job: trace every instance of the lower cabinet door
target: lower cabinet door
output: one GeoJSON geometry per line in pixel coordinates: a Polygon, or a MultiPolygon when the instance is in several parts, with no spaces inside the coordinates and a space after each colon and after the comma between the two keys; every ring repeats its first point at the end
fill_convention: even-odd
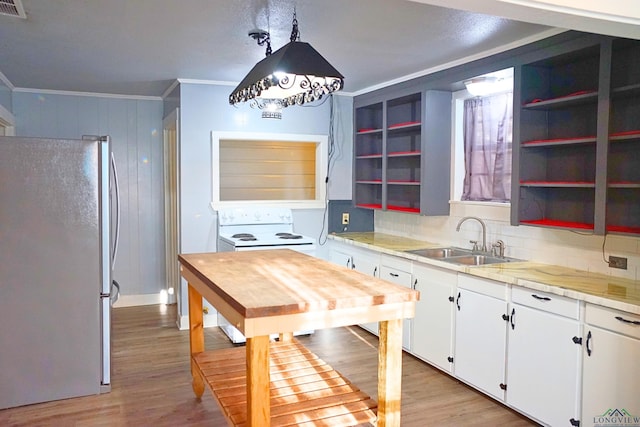
{"type": "MultiPolygon", "coordinates": [[[[380,278],[404,287],[412,288],[412,277],[410,263],[405,270],[400,270],[389,266],[381,265],[380,270],[380,278]]],[[[413,319],[403,319],[403,334],[402,343],[404,350],[411,351],[412,320],[413,319]]]]}
{"type": "Polygon", "coordinates": [[[454,333],[453,328],[455,291],[457,279],[457,273],[440,269],[433,267],[414,264],[414,288],[420,292],[420,299],[416,303],[415,316],[413,320],[413,329],[412,352],[418,357],[448,372],[452,371],[453,342],[452,338],[454,333]]]}
{"type": "Polygon", "coordinates": [[[584,336],[583,363],[583,394],[581,426],[640,426],[640,339],[634,338],[589,325],[585,325],[584,336]]]}
{"type": "Polygon", "coordinates": [[[456,297],[456,313],[454,370],[455,376],[474,386],[496,398],[503,401],[505,393],[504,386],[505,381],[506,321],[501,317],[506,313],[507,303],[503,300],[464,289],[458,288],[458,293],[456,297]]]}
{"type": "MultiPolygon", "coordinates": [[[[379,258],[374,255],[370,256],[356,252],[354,252],[352,259],[352,266],[355,270],[374,277],[379,277],[379,258]]],[[[370,322],[358,325],[377,336],[379,335],[379,326],[378,322],[370,322]]]]}
{"type": "Polygon", "coordinates": [[[550,426],[572,426],[570,419],[579,420],[578,402],[579,396],[579,360],[582,347],[572,339],[579,340],[581,334],[579,321],[513,303],[510,315],[507,360],[507,403],[530,416],[550,426]]]}

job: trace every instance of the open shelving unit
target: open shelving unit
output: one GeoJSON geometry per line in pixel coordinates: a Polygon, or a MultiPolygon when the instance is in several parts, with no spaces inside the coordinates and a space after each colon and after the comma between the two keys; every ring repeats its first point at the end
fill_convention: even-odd
{"type": "Polygon", "coordinates": [[[441,147],[449,147],[451,130],[436,123],[442,120],[442,108],[450,108],[451,94],[447,92],[431,91],[418,91],[384,98],[377,102],[355,107],[354,170],[354,199],[357,207],[421,214],[448,214],[448,151],[443,154],[441,147]],[[441,164],[447,162],[447,173],[443,174],[441,164]],[[431,179],[436,173],[442,177],[438,180],[431,179]],[[442,190],[433,191],[435,187],[442,187],[442,190]]]}
{"type": "Polygon", "coordinates": [[[355,197],[361,207],[374,208],[382,208],[383,147],[383,106],[381,102],[364,107],[358,110],[355,118],[356,122],[355,148],[355,186],[354,191],[355,197]]]}
{"type": "Polygon", "coordinates": [[[611,68],[611,104],[609,122],[607,181],[606,232],[640,235],[640,42],[620,39],[612,41],[611,68]]]}
{"type": "Polygon", "coordinates": [[[520,87],[519,160],[519,192],[518,215],[519,223],[538,226],[593,230],[595,221],[597,132],[600,51],[597,45],[566,55],[555,56],[522,66],[520,87]]]}
{"type": "Polygon", "coordinates": [[[519,115],[514,136],[518,149],[518,179],[515,187],[518,193],[513,195],[517,208],[512,223],[578,230],[590,230],[596,234],[615,233],[639,235],[640,229],[640,42],[633,40],[604,38],[596,43],[521,66],[517,87],[519,91],[519,115]]]}

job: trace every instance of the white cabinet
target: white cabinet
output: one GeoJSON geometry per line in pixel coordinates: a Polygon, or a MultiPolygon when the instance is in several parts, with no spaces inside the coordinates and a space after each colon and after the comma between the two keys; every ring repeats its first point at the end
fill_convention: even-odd
{"type": "Polygon", "coordinates": [[[452,271],[430,266],[425,264],[414,263],[413,270],[414,289],[420,291],[420,298],[416,305],[415,316],[413,320],[412,336],[412,351],[414,355],[434,365],[447,372],[451,372],[453,364],[453,339],[454,333],[453,329],[455,312],[455,297],[457,278],[457,273],[452,271]]]}
{"type": "MultiPolygon", "coordinates": [[[[377,252],[363,250],[356,248],[354,248],[351,261],[353,269],[368,275],[375,277],[379,277],[380,267],[379,268],[380,256],[377,252]]],[[[358,325],[377,336],[379,333],[378,329],[380,325],[376,322],[371,322],[358,325]]]]}
{"type": "Polygon", "coordinates": [[[456,376],[473,386],[498,399],[503,401],[505,396],[505,369],[507,325],[507,289],[506,284],[489,280],[474,277],[464,274],[458,274],[458,290],[455,301],[456,307],[454,370],[456,376]]]}
{"type": "Polygon", "coordinates": [[[579,362],[581,354],[581,330],[579,320],[579,305],[577,300],[539,292],[528,289],[513,287],[512,292],[512,302],[509,322],[506,401],[511,406],[547,425],[554,426],[571,426],[571,420],[579,420],[579,362]]]}
{"type": "Polygon", "coordinates": [[[352,268],[352,257],[349,248],[345,247],[345,245],[341,245],[334,242],[332,242],[329,252],[329,261],[335,264],[343,266],[350,269],[352,268]]]}
{"type": "MultiPolygon", "coordinates": [[[[378,252],[360,248],[334,241],[330,242],[329,261],[336,264],[344,266],[374,277],[379,277],[379,265],[380,255],[378,252]]],[[[367,323],[358,325],[377,336],[378,334],[378,322],[367,323]]]]}
{"type": "MultiPolygon", "coordinates": [[[[407,288],[412,288],[412,263],[408,260],[383,254],[381,257],[380,266],[380,278],[407,288]]],[[[403,319],[403,348],[408,351],[412,351],[411,342],[412,319],[403,319]]]]}
{"type": "Polygon", "coordinates": [[[626,425],[633,426],[640,425],[640,316],[617,311],[587,303],[585,312],[583,363],[582,417],[580,426],[626,425]]]}

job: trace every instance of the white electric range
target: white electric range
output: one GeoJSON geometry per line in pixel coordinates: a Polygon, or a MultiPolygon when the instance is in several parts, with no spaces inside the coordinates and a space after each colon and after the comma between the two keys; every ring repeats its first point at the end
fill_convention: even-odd
{"type": "MultiPolygon", "coordinates": [[[[226,208],[218,210],[218,252],[259,250],[282,249],[287,248],[315,256],[316,246],[316,239],[293,232],[293,216],[291,210],[287,208],[265,207],[237,207],[235,208],[226,208]]],[[[247,340],[242,333],[218,313],[218,325],[234,344],[243,343],[247,340]]],[[[293,335],[305,335],[314,331],[297,331],[293,335]]]]}

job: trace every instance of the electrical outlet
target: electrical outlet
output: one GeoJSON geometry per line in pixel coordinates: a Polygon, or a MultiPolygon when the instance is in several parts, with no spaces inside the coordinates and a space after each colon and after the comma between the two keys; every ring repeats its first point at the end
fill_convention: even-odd
{"type": "Polygon", "coordinates": [[[623,257],[609,256],[609,266],[610,268],[614,268],[626,270],[627,268],[627,258],[623,257]]]}
{"type": "Polygon", "coordinates": [[[348,213],[342,213],[342,224],[344,225],[348,225],[349,223],[350,218],[350,214],[348,213]]]}

